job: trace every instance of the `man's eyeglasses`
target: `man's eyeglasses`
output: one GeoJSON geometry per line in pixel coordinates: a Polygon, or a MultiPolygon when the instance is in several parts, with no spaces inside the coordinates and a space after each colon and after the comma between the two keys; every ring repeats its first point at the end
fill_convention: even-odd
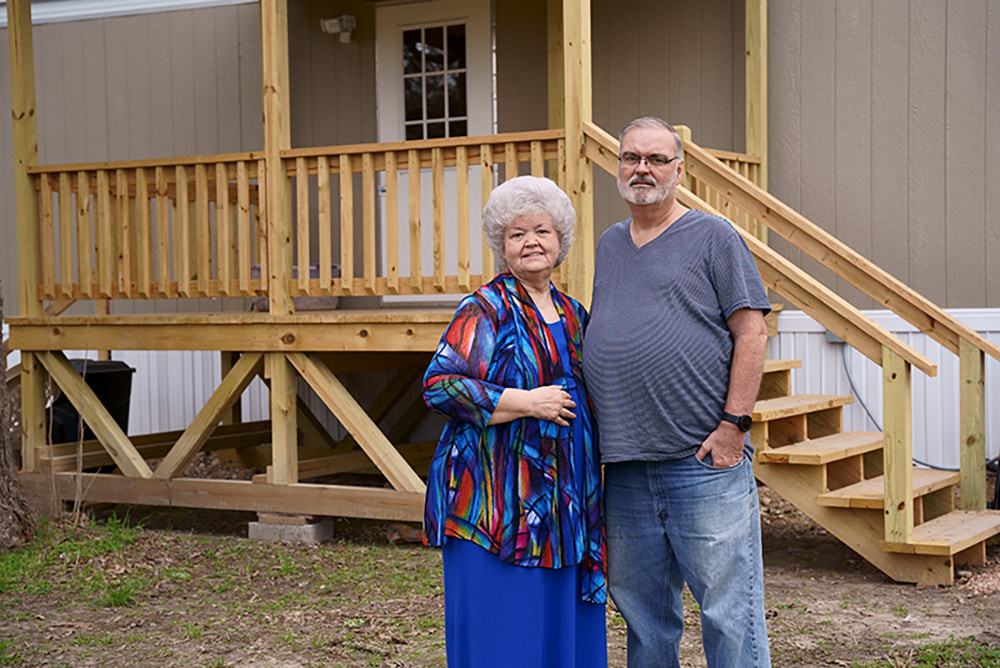
{"type": "Polygon", "coordinates": [[[645,160],[648,166],[654,168],[660,168],[666,166],[679,158],[674,156],[670,158],[661,154],[653,154],[646,156],[642,156],[632,152],[624,152],[619,157],[619,161],[628,166],[633,167],[638,165],[641,161],[645,160]]]}

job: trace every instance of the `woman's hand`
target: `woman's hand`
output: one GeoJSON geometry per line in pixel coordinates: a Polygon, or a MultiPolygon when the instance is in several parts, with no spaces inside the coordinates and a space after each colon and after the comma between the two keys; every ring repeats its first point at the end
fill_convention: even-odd
{"type": "Polygon", "coordinates": [[[536,388],[527,392],[531,403],[533,417],[554,422],[562,426],[568,426],[568,420],[576,418],[571,409],[576,407],[576,403],[572,399],[570,394],[561,386],[552,385],[536,388]]]}
{"type": "Polygon", "coordinates": [[[489,421],[490,425],[499,424],[525,417],[533,417],[553,422],[561,426],[568,426],[568,420],[574,419],[577,415],[571,410],[577,406],[569,394],[562,386],[550,385],[527,390],[512,388],[505,389],[489,421]]]}

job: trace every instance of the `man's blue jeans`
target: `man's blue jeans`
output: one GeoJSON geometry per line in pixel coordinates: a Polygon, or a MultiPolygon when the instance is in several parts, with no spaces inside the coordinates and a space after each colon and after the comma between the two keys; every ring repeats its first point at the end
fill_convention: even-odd
{"type": "Polygon", "coordinates": [[[615,463],[605,466],[605,495],[609,590],[628,627],[628,668],[679,666],[679,649],[683,626],[682,590],[685,580],[700,607],[705,652],[709,667],[734,668],[770,666],[763,597],[763,579],[759,511],[756,486],[749,457],[730,468],[713,469],[710,456],[701,462],[693,456],[672,461],[615,463]]]}

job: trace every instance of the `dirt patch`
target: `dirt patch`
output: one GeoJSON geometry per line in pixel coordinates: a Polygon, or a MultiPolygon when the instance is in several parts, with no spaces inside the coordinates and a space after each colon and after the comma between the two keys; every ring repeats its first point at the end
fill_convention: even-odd
{"type": "MultiPolygon", "coordinates": [[[[444,666],[443,600],[439,552],[404,541],[408,532],[386,523],[335,519],[335,540],[319,546],[268,545],[246,539],[247,523],[256,519],[255,514],[196,510],[116,507],[99,509],[97,520],[73,531],[54,526],[27,580],[0,579],[0,665],[63,666],[132,665],[211,666],[444,666]],[[79,546],[110,542],[117,536],[124,544],[96,554],[79,546]],[[128,523],[108,519],[128,512],[128,523]]],[[[776,495],[761,487],[766,603],[774,666],[907,665],[907,653],[920,646],[974,635],[979,643],[1000,647],[1000,544],[989,545],[987,567],[964,570],[953,587],[919,587],[894,583],[776,495]]],[[[704,666],[696,608],[688,596],[682,666],[704,666]]],[[[612,607],[608,616],[610,666],[625,666],[625,625],[612,607]]]]}

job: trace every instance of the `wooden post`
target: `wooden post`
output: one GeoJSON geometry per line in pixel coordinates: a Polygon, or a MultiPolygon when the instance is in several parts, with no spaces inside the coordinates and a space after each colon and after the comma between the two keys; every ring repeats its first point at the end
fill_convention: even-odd
{"type": "MultiPolygon", "coordinates": [[[[681,139],[684,146],[686,147],[692,140],[692,136],[691,127],[684,125],[676,125],[674,127],[681,139]]],[[[686,169],[682,175],[681,186],[690,190],[692,178],[686,169]]]]}
{"type": "Polygon", "coordinates": [[[964,338],[959,339],[960,375],[960,426],[961,447],[960,470],[960,509],[976,511],[986,509],[986,488],[984,419],[985,411],[984,352],[964,338]]]}
{"type": "Polygon", "coordinates": [[[261,22],[263,98],[264,146],[266,172],[267,230],[269,255],[267,285],[271,314],[290,314],[295,312],[289,284],[292,273],[293,254],[291,224],[286,196],[288,179],[283,167],[280,152],[291,147],[289,116],[287,13],[286,0],[260,0],[261,22]]]}
{"type": "MultiPolygon", "coordinates": [[[[293,253],[290,202],[290,182],[282,164],[281,151],[290,148],[289,89],[287,0],[260,0],[261,22],[264,134],[264,151],[265,155],[268,259],[269,272],[267,284],[271,315],[294,314],[294,301],[290,293],[290,280],[292,276],[293,253]]],[[[268,375],[271,381],[270,406],[272,425],[272,457],[275,483],[297,483],[298,470],[297,453],[296,387],[294,371],[281,354],[268,354],[268,375]]],[[[308,267],[301,267],[302,271],[308,272],[308,267]]]]}
{"type": "Polygon", "coordinates": [[[548,34],[547,38],[548,102],[548,128],[553,129],[563,128],[565,123],[565,95],[563,23],[562,10],[562,0],[547,0],[547,22],[548,34]]]}
{"type": "Polygon", "coordinates": [[[594,262],[593,177],[592,165],[585,155],[583,123],[592,121],[592,71],[590,21],[591,13],[590,0],[562,0],[564,95],[564,112],[566,132],[566,183],[568,194],[577,212],[575,243],[568,260],[570,267],[568,292],[584,304],[589,305],[592,294],[594,262]]]}
{"type": "Polygon", "coordinates": [[[296,375],[283,353],[267,353],[265,374],[270,380],[270,411],[272,422],[272,449],[273,483],[278,484],[292,484],[298,482],[296,375]]]}
{"type": "MultiPolygon", "coordinates": [[[[746,0],[745,10],[746,84],[746,152],[760,157],[761,161],[758,175],[757,184],[763,189],[767,190],[768,158],[768,120],[767,97],[768,91],[767,68],[767,0],[746,0]]],[[[766,244],[767,241],[767,228],[763,225],[757,225],[757,237],[766,244]]]]}
{"type": "Polygon", "coordinates": [[[889,542],[900,543],[912,543],[914,522],[912,467],[911,366],[899,354],[883,346],[882,364],[883,376],[883,434],[885,539],[889,542]]]}
{"type": "MultiPolygon", "coordinates": [[[[43,316],[43,305],[38,296],[40,277],[40,233],[38,200],[28,168],[38,164],[36,109],[30,0],[9,0],[7,4],[14,168],[14,184],[18,254],[18,311],[23,316],[43,316]]],[[[36,448],[45,444],[45,418],[44,371],[33,354],[23,353],[22,358],[21,394],[22,434],[21,467],[24,471],[37,471],[36,448]]],[[[70,282],[70,278],[63,277],[62,283],[70,282]]]]}

